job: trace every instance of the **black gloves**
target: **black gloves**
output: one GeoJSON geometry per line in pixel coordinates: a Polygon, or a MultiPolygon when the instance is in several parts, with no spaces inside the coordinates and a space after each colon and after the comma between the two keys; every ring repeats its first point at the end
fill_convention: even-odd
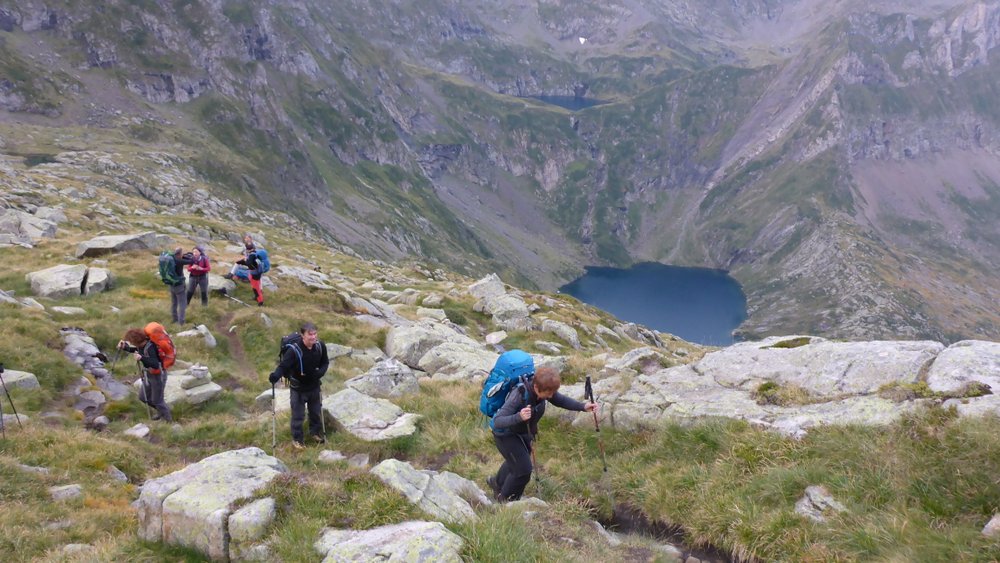
{"type": "Polygon", "coordinates": [[[271,373],[268,378],[270,383],[273,385],[277,384],[280,379],[281,379],[281,375],[279,373],[275,372],[276,373],[271,373]]]}

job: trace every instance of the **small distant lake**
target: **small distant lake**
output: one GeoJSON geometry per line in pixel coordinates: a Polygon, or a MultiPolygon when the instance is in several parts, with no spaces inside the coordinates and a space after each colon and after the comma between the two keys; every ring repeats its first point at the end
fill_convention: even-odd
{"type": "Polygon", "coordinates": [[[547,103],[555,105],[574,111],[581,110],[590,107],[606,103],[605,101],[597,99],[571,96],[529,96],[532,98],[547,103]]]}
{"type": "Polygon", "coordinates": [[[644,325],[651,328],[676,335],[690,342],[718,346],[728,345],[735,342],[731,332],[747,318],[747,299],[738,283],[722,270],[671,266],[655,263],[642,263],[627,269],[600,267],[587,267],[585,275],[562,287],[560,291],[608,312],[623,320],[644,325]]]}

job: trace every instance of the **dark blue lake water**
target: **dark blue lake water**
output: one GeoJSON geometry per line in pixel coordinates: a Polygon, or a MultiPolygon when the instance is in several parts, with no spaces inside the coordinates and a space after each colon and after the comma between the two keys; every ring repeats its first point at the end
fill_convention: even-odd
{"type": "Polygon", "coordinates": [[[559,106],[570,110],[575,111],[602,104],[607,102],[598,99],[569,96],[532,96],[532,98],[537,99],[543,102],[559,106]]]}
{"type": "Polygon", "coordinates": [[[613,314],[618,318],[676,335],[690,342],[717,346],[733,344],[732,331],[747,318],[746,298],[738,283],[722,270],[671,266],[655,263],[642,263],[627,269],[600,267],[586,267],[586,275],[560,288],[562,292],[613,314]]]}

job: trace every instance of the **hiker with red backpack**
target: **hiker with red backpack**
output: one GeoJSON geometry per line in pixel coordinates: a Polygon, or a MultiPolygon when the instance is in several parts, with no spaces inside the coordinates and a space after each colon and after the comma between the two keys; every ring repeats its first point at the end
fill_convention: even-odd
{"type": "Polygon", "coordinates": [[[164,395],[167,377],[167,369],[173,366],[175,358],[175,350],[172,341],[162,325],[154,322],[146,325],[145,329],[129,328],[117,348],[133,353],[142,371],[143,379],[142,390],[139,397],[140,401],[156,409],[158,415],[152,416],[153,420],[162,419],[167,422],[173,421],[170,409],[164,400],[164,395]]]}
{"type": "Polygon", "coordinates": [[[314,440],[320,443],[326,443],[322,406],[321,381],[329,366],[329,359],[326,347],[318,338],[317,328],[312,322],[302,323],[300,331],[282,338],[279,363],[269,377],[272,388],[272,402],[274,397],[273,387],[283,377],[287,379],[290,392],[292,447],[299,450],[304,449],[304,438],[303,425],[306,410],[308,406],[309,431],[314,440]]]}
{"type": "Polygon", "coordinates": [[[582,403],[558,393],[561,382],[560,374],[552,368],[543,367],[535,371],[533,360],[529,354],[520,350],[512,350],[500,355],[484,386],[480,407],[481,411],[491,417],[489,424],[493,432],[495,444],[504,460],[496,475],[486,479],[497,501],[506,502],[520,499],[532,476],[534,443],[538,432],[538,422],[544,414],[547,402],[561,408],[574,411],[598,412],[599,408],[595,402],[582,403]],[[500,397],[506,397],[498,408],[500,397]]]}

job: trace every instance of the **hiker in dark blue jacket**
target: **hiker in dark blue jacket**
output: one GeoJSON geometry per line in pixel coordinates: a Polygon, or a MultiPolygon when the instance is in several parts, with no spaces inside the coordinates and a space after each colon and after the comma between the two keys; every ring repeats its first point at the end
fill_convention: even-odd
{"type": "Polygon", "coordinates": [[[493,436],[497,448],[505,460],[496,475],[487,480],[499,502],[518,500],[529,482],[533,468],[531,460],[534,439],[538,431],[537,424],[544,414],[546,403],[550,402],[558,407],[574,411],[596,412],[599,407],[595,402],[582,403],[558,393],[562,378],[553,368],[539,368],[527,387],[520,383],[511,390],[503,406],[498,410],[493,419],[493,436]]]}
{"type": "Polygon", "coordinates": [[[314,324],[307,322],[300,327],[301,343],[291,344],[283,351],[280,362],[268,379],[274,385],[283,377],[287,378],[290,390],[291,422],[291,430],[294,449],[304,449],[304,439],[303,424],[306,408],[308,406],[309,432],[318,443],[325,443],[326,439],[323,433],[321,381],[329,366],[328,354],[325,346],[318,338],[317,329],[314,324]]]}

